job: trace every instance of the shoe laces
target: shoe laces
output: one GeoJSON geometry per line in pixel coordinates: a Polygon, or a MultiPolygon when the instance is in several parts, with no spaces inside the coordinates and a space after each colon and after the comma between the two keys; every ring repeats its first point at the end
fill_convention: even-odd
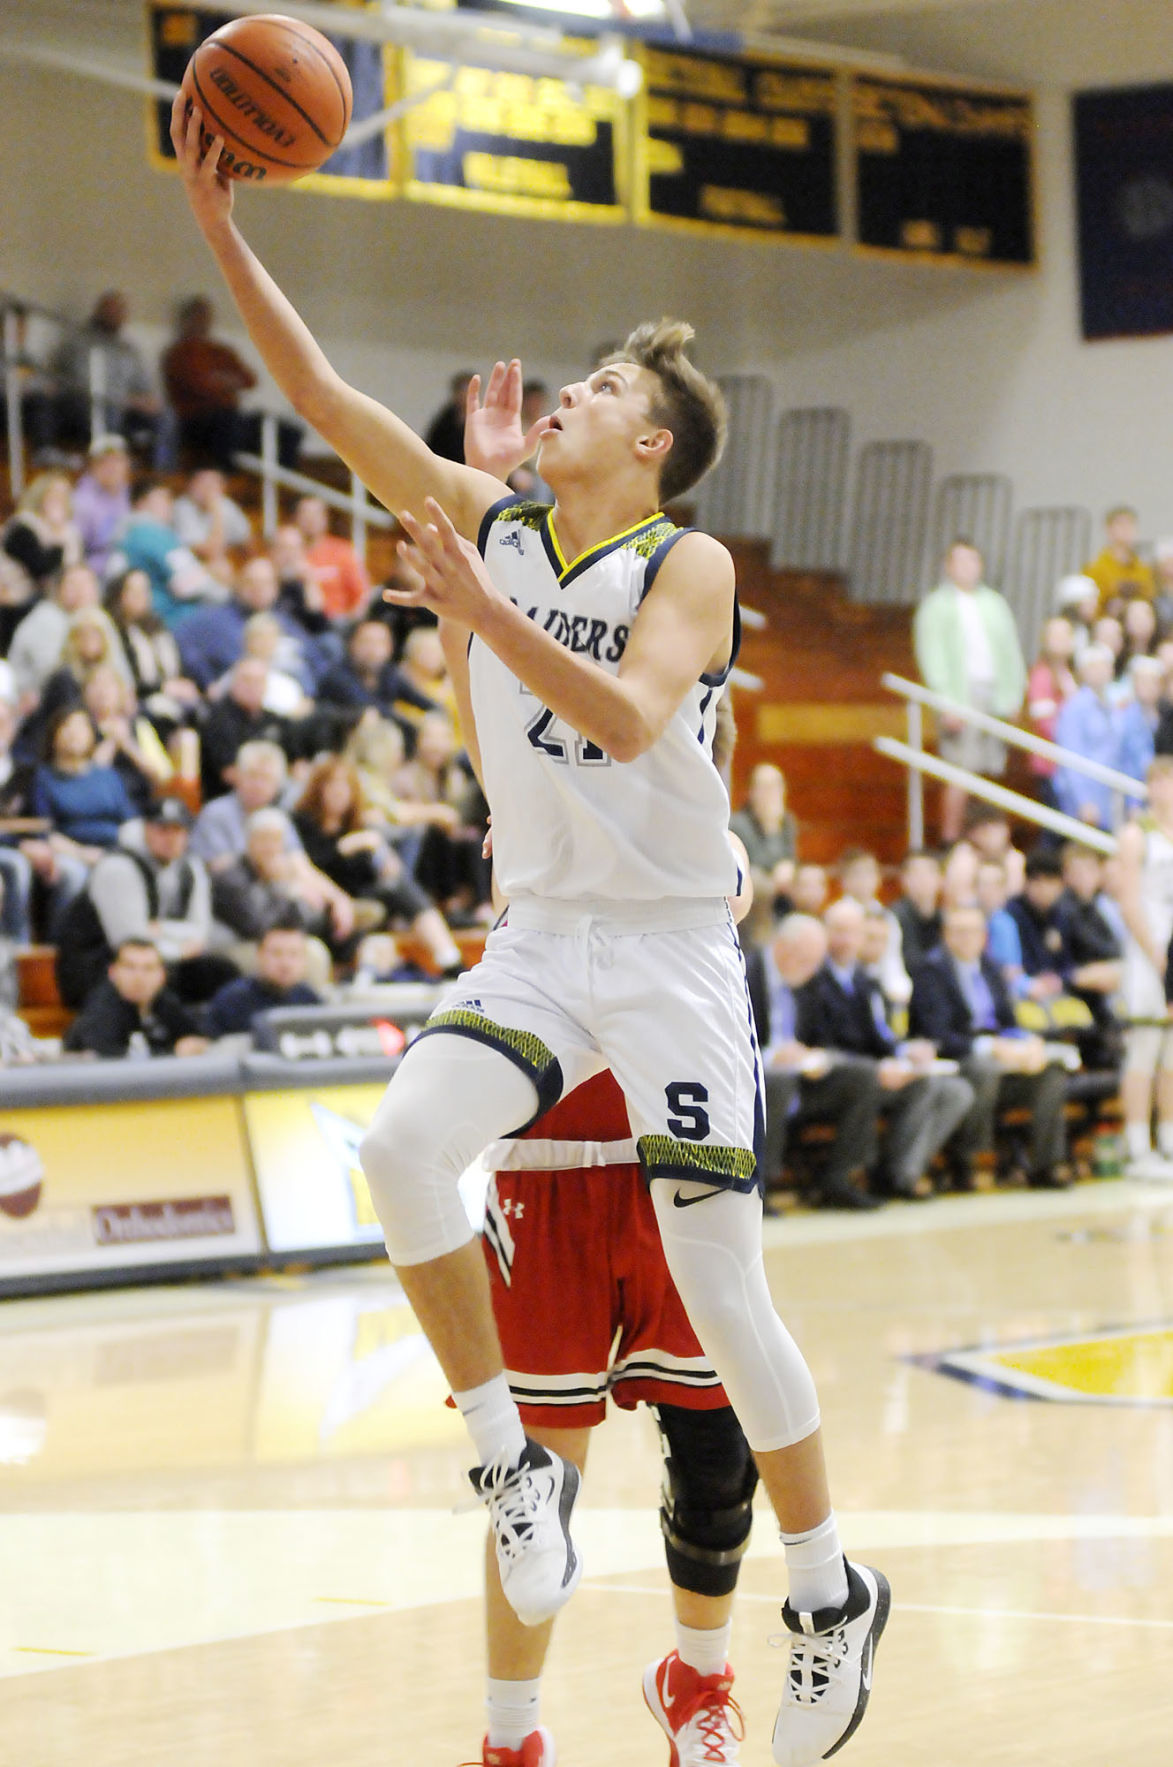
{"type": "Polygon", "coordinates": [[[835,1625],[826,1632],[811,1634],[782,1633],[769,1636],[768,1643],[773,1648],[790,1647],[790,1662],[788,1674],[788,1696],[791,1704],[808,1707],[816,1706],[836,1684],[842,1683],[850,1673],[850,1647],[845,1628],[835,1625]]]}
{"type": "Polygon", "coordinates": [[[681,1727],[695,1726],[696,1738],[704,1744],[704,1753],[692,1759],[717,1764],[733,1763],[737,1760],[740,1742],[745,1739],[745,1725],[741,1709],[725,1685],[702,1687],[691,1709],[686,1709],[681,1727]]]}
{"type": "Polygon", "coordinates": [[[524,1552],[543,1505],[544,1497],[534,1472],[528,1465],[513,1466],[503,1454],[484,1468],[479,1484],[481,1495],[489,1507],[499,1555],[506,1560],[514,1560],[524,1552]]]}

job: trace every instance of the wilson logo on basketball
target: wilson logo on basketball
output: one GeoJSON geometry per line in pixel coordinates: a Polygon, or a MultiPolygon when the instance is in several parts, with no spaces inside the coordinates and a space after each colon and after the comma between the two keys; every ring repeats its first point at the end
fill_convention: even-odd
{"type": "Polygon", "coordinates": [[[40,1202],[45,1172],[40,1155],[32,1145],[12,1134],[0,1134],[0,1213],[14,1219],[26,1218],[34,1212],[40,1202]]]}
{"type": "Polygon", "coordinates": [[[247,92],[243,91],[232,77],[223,67],[213,69],[210,80],[224,95],[235,110],[247,117],[257,131],[282,146],[290,147],[295,144],[295,136],[284,128],[273,118],[267,114],[247,92]]]}

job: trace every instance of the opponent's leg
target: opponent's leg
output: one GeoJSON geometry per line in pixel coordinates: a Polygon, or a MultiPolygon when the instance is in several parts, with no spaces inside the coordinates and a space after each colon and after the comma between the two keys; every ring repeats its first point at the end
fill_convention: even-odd
{"type": "Polygon", "coordinates": [[[472,1483],[488,1504],[506,1593],[524,1623],[539,1624],[568,1600],[581,1574],[581,1563],[568,1534],[569,1515],[578,1489],[578,1472],[526,1438],[505,1377],[485,1266],[457,1190],[460,1175],[491,1141],[525,1124],[539,1107],[535,1082],[498,1050],[464,1037],[434,1033],[420,1038],[401,1063],[363,1141],[360,1156],[391,1257],[409,1301],[450,1382],[481,1459],[472,1483]]]}
{"type": "Polygon", "coordinates": [[[645,1702],[669,1738],[677,1767],[736,1762],[744,1732],[740,1711],[731,1695],[734,1676],[728,1659],[733,1594],[752,1523],[752,1499],[758,1476],[744,1436],[730,1406],[710,1411],[664,1405],[656,1408],[665,1452],[665,1473],[661,1520],[676,1617],[676,1650],[644,1670],[645,1702]]]}
{"type": "MultiPolygon", "coordinates": [[[[553,1767],[555,1753],[552,1735],[540,1722],[540,1680],[553,1629],[552,1619],[532,1628],[521,1624],[503,1594],[495,1553],[490,1542],[486,1545],[485,1608],[488,1677],[486,1687],[487,1730],[483,1750],[484,1767],[553,1767]]],[[[561,1430],[531,1425],[531,1437],[583,1472],[590,1440],[590,1430],[561,1430]]]]}

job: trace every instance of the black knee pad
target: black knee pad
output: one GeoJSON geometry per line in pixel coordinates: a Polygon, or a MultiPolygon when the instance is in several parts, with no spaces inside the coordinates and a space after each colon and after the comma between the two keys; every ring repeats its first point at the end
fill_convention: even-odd
{"type": "Polygon", "coordinates": [[[746,1439],[731,1407],[702,1411],[661,1404],[655,1408],[664,1450],[664,1476],[661,1516],[667,1562],[673,1585],[703,1596],[718,1597],[731,1594],[736,1585],[740,1562],[747,1548],[752,1522],[752,1499],[759,1477],[746,1439]]]}

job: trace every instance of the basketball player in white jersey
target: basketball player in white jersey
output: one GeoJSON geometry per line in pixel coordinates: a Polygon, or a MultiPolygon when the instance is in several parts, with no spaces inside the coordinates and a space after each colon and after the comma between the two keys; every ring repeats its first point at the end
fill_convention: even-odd
{"type": "Polygon", "coordinates": [[[604,1065],[621,1084],[669,1266],[693,1326],[739,1417],[779,1521],[791,1588],[782,1614],[793,1641],[772,1750],[781,1767],[806,1767],[840,1748],[863,1718],[890,1595],[883,1575],[845,1560],[828,1494],[814,1381],[771,1301],[761,1258],[761,1076],[741,958],[726,899],[737,881],[726,835],[728,799],[710,756],[715,707],[737,650],[733,560],[715,539],[672,527],[660,503],[685,494],[716,460],[724,434],[720,395],[682,353],[691,328],[666,321],[635,332],[615,362],[562,389],[558,410],[538,425],[541,473],[557,497],[552,511],[501,498],[497,479],[436,457],[402,421],[343,381],[233,224],[231,186],[216,172],[223,141],[201,153],[201,116],[176,99],[171,133],[191,208],[268,370],[295,407],[405,525],[418,586],[399,598],[437,612],[470,745],[493,814],[494,860],[509,909],[476,970],[459,981],[400,1064],[363,1144],[362,1161],[403,1289],[446,1374],[481,1459],[472,1480],[489,1505],[505,1596],[525,1623],[540,1624],[569,1599],[582,1568],[568,1528],[578,1471],[526,1438],[504,1373],[485,1267],[458,1194],[458,1177],[489,1142],[516,1131],[604,1065]]]}
{"type": "Polygon", "coordinates": [[[1126,1032],[1125,1060],[1121,1086],[1128,1174],[1135,1177],[1173,1181],[1173,1024],[1163,1030],[1166,1019],[1165,980],[1173,928],[1173,756],[1158,756],[1148,768],[1149,806],[1120,831],[1117,866],[1119,905],[1128,930],[1122,990],[1126,1018],[1137,1021],[1126,1032]],[[1157,1146],[1155,1153],[1150,1142],[1155,1091],[1157,1146]]]}

